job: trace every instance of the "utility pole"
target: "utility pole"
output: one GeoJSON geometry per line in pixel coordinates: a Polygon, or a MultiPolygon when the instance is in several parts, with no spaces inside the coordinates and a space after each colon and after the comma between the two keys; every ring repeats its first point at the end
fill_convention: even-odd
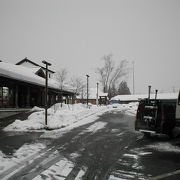
{"type": "Polygon", "coordinates": [[[134,61],[132,62],[133,66],[133,94],[135,94],[135,90],[134,77],[134,61]]]}
{"type": "Polygon", "coordinates": [[[98,89],[99,83],[97,83],[97,92],[96,103],[97,107],[98,105],[98,96],[99,98],[98,93],[98,89]]]}
{"type": "Polygon", "coordinates": [[[42,61],[42,63],[46,65],[46,74],[45,89],[45,128],[47,128],[47,112],[48,106],[47,102],[48,98],[48,66],[51,66],[51,64],[46,61],[42,61]]]}
{"type": "Polygon", "coordinates": [[[88,107],[88,95],[89,91],[88,93],[88,87],[89,89],[88,85],[89,81],[88,83],[88,78],[91,76],[87,75],[86,74],[87,80],[87,109],[88,107]]]}

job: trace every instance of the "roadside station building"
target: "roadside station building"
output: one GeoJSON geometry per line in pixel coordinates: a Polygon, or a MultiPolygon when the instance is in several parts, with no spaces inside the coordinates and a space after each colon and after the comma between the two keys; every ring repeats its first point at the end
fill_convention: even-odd
{"type": "MultiPolygon", "coordinates": [[[[45,68],[25,58],[25,59],[16,64],[16,65],[0,61],[0,108],[29,108],[35,106],[43,107],[45,104],[44,100],[45,92],[45,79],[46,77],[45,72],[45,68]]],[[[60,97],[62,96],[66,103],[71,103],[74,93],[67,89],[60,90],[58,82],[51,76],[55,73],[49,69],[48,74],[48,107],[55,103],[60,101],[60,97]]]]}

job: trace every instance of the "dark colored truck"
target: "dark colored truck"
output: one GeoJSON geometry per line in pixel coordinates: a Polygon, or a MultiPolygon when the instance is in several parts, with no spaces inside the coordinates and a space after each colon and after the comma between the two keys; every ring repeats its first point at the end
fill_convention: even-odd
{"type": "Polygon", "coordinates": [[[178,133],[176,133],[179,128],[180,130],[180,94],[179,92],[179,97],[176,98],[178,99],[157,99],[157,89],[156,92],[154,100],[150,98],[150,86],[149,88],[149,97],[145,99],[140,100],[136,116],[135,126],[135,130],[139,131],[143,133],[148,136],[158,133],[159,134],[165,134],[169,136],[169,137],[173,137],[178,133]]]}

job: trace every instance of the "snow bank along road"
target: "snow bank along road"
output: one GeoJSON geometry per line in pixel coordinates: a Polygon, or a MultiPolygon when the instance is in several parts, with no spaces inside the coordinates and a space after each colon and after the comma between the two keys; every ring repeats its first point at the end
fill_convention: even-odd
{"type": "Polygon", "coordinates": [[[134,179],[142,180],[157,177],[165,174],[164,178],[172,179],[173,177],[166,174],[169,172],[174,172],[180,166],[180,157],[179,138],[171,141],[166,137],[158,137],[150,139],[146,139],[139,133],[134,131],[134,115],[127,115],[128,109],[116,108],[101,115],[97,118],[93,117],[89,118],[87,122],[73,128],[59,131],[52,131],[48,133],[33,133],[31,138],[29,133],[15,133],[17,137],[21,140],[22,136],[26,135],[32,141],[29,141],[9,155],[1,151],[0,179],[19,180],[23,179],[44,180],[44,179],[51,180],[55,179],[60,180],[111,180],[134,179]]]}

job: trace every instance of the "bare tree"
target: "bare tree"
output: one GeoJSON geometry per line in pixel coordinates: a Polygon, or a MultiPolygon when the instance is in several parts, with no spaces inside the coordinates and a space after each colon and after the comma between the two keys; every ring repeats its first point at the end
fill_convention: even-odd
{"type": "Polygon", "coordinates": [[[77,77],[73,77],[75,78],[71,78],[71,80],[70,84],[74,93],[77,94],[79,94],[84,86],[84,84],[81,78],[77,77]]]}
{"type": "Polygon", "coordinates": [[[103,87],[103,91],[106,93],[108,93],[108,91],[111,95],[113,93],[110,93],[111,89],[115,89],[113,88],[116,87],[117,82],[124,76],[128,73],[127,64],[127,60],[122,60],[116,67],[115,63],[112,58],[113,56],[114,55],[110,54],[105,56],[101,59],[103,59],[104,63],[103,67],[99,68],[97,68],[97,72],[100,78],[101,79],[99,79],[103,87]]]}
{"type": "Polygon", "coordinates": [[[55,77],[59,84],[59,86],[61,94],[61,108],[62,106],[62,102],[63,100],[62,93],[64,86],[65,81],[67,78],[68,71],[64,68],[60,68],[62,69],[58,69],[60,70],[56,72],[55,77]]]}
{"type": "Polygon", "coordinates": [[[97,73],[99,74],[100,78],[101,79],[99,79],[103,87],[103,91],[106,92],[108,91],[108,85],[110,76],[112,73],[115,67],[114,63],[112,59],[112,54],[110,54],[108,55],[103,57],[104,62],[104,66],[100,68],[97,68],[97,73]]]}
{"type": "Polygon", "coordinates": [[[77,77],[74,78],[71,78],[71,80],[70,84],[74,93],[77,95],[80,95],[83,100],[84,94],[85,90],[84,92],[85,84],[81,78],[77,77]]]}

